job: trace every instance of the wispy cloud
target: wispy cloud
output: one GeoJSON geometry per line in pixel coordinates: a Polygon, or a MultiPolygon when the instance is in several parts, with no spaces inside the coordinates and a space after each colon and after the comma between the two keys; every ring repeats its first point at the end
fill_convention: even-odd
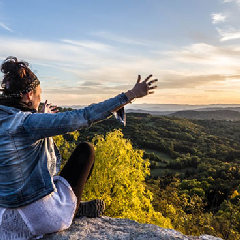
{"type": "Polygon", "coordinates": [[[240,78],[240,74],[238,75],[223,75],[219,74],[199,75],[193,75],[195,74],[189,75],[191,74],[183,75],[177,74],[179,75],[166,75],[162,81],[158,84],[161,89],[165,88],[168,89],[176,89],[197,88],[200,86],[202,87],[207,84],[213,83],[217,84],[222,83],[229,80],[239,80],[240,78]]]}
{"type": "Polygon", "coordinates": [[[217,30],[220,36],[220,41],[226,41],[240,39],[240,30],[238,30],[234,28],[230,27],[232,28],[230,28],[226,30],[222,30],[224,29],[217,28],[217,30]]]}
{"type": "MultiPolygon", "coordinates": [[[[26,39],[14,38],[8,38],[0,37],[0,58],[2,60],[8,56],[16,56],[20,59],[23,59],[31,63],[40,65],[42,69],[45,68],[52,69],[55,73],[58,68],[59,71],[67,73],[79,81],[95,81],[97,76],[98,82],[110,82],[115,83],[124,82],[128,82],[129,77],[135,77],[140,72],[145,74],[146,69],[152,73],[157,72],[157,70],[161,61],[155,61],[143,56],[140,60],[139,56],[132,56],[131,53],[117,50],[113,47],[107,48],[109,51],[92,51],[87,47],[80,47],[71,41],[57,42],[38,41],[26,39]]],[[[99,45],[101,49],[105,49],[104,43],[99,45]]]]}
{"type": "Polygon", "coordinates": [[[161,89],[181,89],[192,88],[196,88],[200,86],[204,86],[206,84],[223,82],[229,79],[239,79],[240,75],[222,75],[218,74],[200,75],[193,75],[195,74],[190,75],[190,74],[183,75],[177,74],[179,75],[168,75],[164,76],[164,80],[163,80],[158,84],[161,89]]]}
{"type": "MultiPolygon", "coordinates": [[[[214,85],[215,89],[219,90],[218,86],[226,84],[230,80],[239,79],[239,69],[238,60],[240,56],[240,46],[216,46],[204,43],[193,44],[189,45],[169,51],[144,54],[144,51],[135,56],[128,52],[124,52],[125,46],[117,49],[106,46],[109,51],[92,51],[95,46],[88,47],[89,45],[83,47],[81,41],[81,46],[71,40],[67,40],[54,42],[40,41],[35,41],[27,39],[6,38],[0,37],[0,58],[3,59],[10,55],[16,56],[29,62],[34,65],[39,64],[38,68],[40,79],[43,79],[44,86],[44,97],[58,104],[70,104],[78,102],[82,104],[87,104],[93,101],[97,102],[129,89],[135,85],[137,74],[141,74],[143,78],[148,74],[152,73],[155,77],[159,79],[159,90],[156,91],[156,96],[151,96],[155,102],[162,96],[168,95],[171,101],[170,94],[179,94],[189,90],[189,99],[199,93],[200,89],[204,90],[208,89],[209,84],[214,85]],[[117,55],[121,48],[125,54],[117,55]],[[63,94],[67,96],[67,103],[66,98],[62,98],[63,94]]],[[[105,42],[99,42],[99,49],[105,49],[105,42]]],[[[84,42],[90,43],[91,41],[84,42]]]]}
{"type": "Polygon", "coordinates": [[[237,68],[238,64],[238,60],[240,56],[240,47],[234,46],[216,46],[204,43],[200,43],[196,44],[193,44],[174,51],[169,51],[165,53],[175,61],[186,63],[194,64],[195,68],[200,69],[204,66],[205,72],[208,67],[212,69],[211,71],[219,72],[223,70],[226,71],[227,68],[232,67],[237,68]]]}
{"type": "Polygon", "coordinates": [[[224,0],[224,3],[229,3],[233,2],[238,4],[239,6],[240,4],[240,0],[224,0]]]}
{"type": "Polygon", "coordinates": [[[81,47],[95,50],[104,51],[112,49],[112,46],[105,44],[93,41],[78,41],[67,39],[62,39],[64,40],[60,40],[64,43],[70,44],[72,45],[81,47]]]}
{"type": "Polygon", "coordinates": [[[2,22],[0,22],[0,27],[1,27],[6,30],[10,32],[13,32],[13,30],[5,24],[2,22]]]}
{"type": "Polygon", "coordinates": [[[212,14],[211,15],[212,19],[212,23],[215,24],[222,23],[226,21],[226,16],[221,13],[214,13],[212,14]]]}
{"type": "Polygon", "coordinates": [[[92,34],[90,35],[96,36],[109,41],[120,42],[118,43],[133,45],[139,45],[148,46],[149,44],[148,42],[144,41],[142,41],[128,37],[123,36],[107,32],[101,31],[99,32],[90,33],[92,34]]]}
{"type": "Polygon", "coordinates": [[[61,42],[35,41],[35,40],[16,38],[12,38],[0,37],[0,49],[1,57],[4,58],[10,55],[17,56],[21,59],[25,59],[25,60],[40,64],[44,66],[45,65],[52,67],[54,66],[59,68],[63,67],[67,68],[79,66],[81,63],[81,68],[83,68],[87,65],[92,64],[90,65],[101,64],[101,58],[105,55],[101,53],[92,52],[87,48],[81,48],[75,45],[61,42]]]}

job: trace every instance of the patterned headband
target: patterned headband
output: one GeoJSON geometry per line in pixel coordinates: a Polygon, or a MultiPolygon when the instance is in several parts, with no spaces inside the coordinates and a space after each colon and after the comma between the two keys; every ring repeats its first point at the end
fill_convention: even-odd
{"type": "MultiPolygon", "coordinates": [[[[18,92],[3,94],[7,97],[13,97],[15,98],[22,97],[22,95],[27,93],[35,89],[40,83],[40,82],[36,76],[35,77],[32,81],[32,79],[30,79],[31,81],[25,88],[25,89],[17,91],[18,92]]],[[[4,89],[7,90],[9,90],[10,84],[7,82],[6,81],[4,89]]]]}
{"type": "Polygon", "coordinates": [[[21,94],[25,94],[35,89],[40,83],[40,82],[37,77],[35,78],[34,79],[30,84],[29,83],[25,89],[20,91],[19,93],[21,94]]]}

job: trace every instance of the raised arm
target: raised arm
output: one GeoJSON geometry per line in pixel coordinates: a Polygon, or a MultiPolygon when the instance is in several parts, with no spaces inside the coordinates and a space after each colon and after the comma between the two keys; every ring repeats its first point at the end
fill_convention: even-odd
{"type": "Polygon", "coordinates": [[[32,139],[36,140],[69,132],[79,129],[83,127],[87,127],[95,122],[103,120],[111,116],[113,111],[119,106],[122,106],[128,103],[128,97],[123,93],[104,101],[96,104],[92,104],[82,109],[53,114],[51,113],[36,113],[30,114],[24,119],[23,126],[26,132],[31,135],[32,139]]]}
{"type": "MultiPolygon", "coordinates": [[[[138,78],[136,83],[132,89],[127,91],[125,94],[126,95],[128,99],[128,103],[135,99],[136,98],[141,98],[149,94],[153,94],[155,92],[151,90],[158,88],[157,87],[156,85],[152,86],[152,84],[157,82],[159,80],[157,79],[151,80],[149,79],[153,76],[151,75],[149,75],[145,80],[141,82],[141,77],[142,76],[138,75],[138,78]]],[[[122,106],[120,106],[113,110],[115,111],[119,110],[122,106]]]]}
{"type": "Polygon", "coordinates": [[[79,129],[83,127],[87,127],[94,123],[105,119],[111,116],[113,112],[114,112],[133,100],[135,98],[139,98],[151,93],[148,91],[157,87],[149,87],[152,83],[157,81],[156,79],[149,81],[151,75],[141,82],[141,78],[139,75],[137,82],[133,88],[125,93],[120,94],[115,97],[96,104],[92,104],[82,109],[53,114],[51,113],[36,113],[30,114],[24,119],[23,126],[26,132],[28,132],[34,140],[66,133],[79,129]]]}

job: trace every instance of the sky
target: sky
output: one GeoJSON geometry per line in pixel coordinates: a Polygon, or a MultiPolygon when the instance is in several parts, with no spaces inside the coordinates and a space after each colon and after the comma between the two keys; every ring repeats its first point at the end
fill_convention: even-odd
{"type": "Polygon", "coordinates": [[[0,0],[0,59],[1,63],[7,56],[15,56],[20,60],[27,61],[40,80],[43,93],[42,99],[57,105],[86,105],[99,102],[131,89],[135,85],[138,74],[144,78],[150,74],[159,80],[154,94],[135,100],[134,104],[240,104],[240,0],[100,0],[50,0],[35,1],[31,0],[0,0]]]}

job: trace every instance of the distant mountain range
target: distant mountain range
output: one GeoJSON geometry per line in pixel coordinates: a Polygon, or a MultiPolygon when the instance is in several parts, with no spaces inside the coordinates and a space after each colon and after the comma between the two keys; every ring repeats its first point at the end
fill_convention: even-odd
{"type": "MultiPolygon", "coordinates": [[[[196,119],[205,119],[212,120],[210,119],[219,120],[227,120],[236,121],[240,120],[240,104],[222,104],[200,105],[192,105],[170,104],[128,104],[125,108],[127,113],[147,113],[152,115],[161,116],[173,116],[181,118],[196,119]]],[[[64,106],[69,107],[76,109],[83,108],[83,105],[74,105],[72,106],[64,106]]]]}
{"type": "Polygon", "coordinates": [[[133,113],[147,113],[152,115],[161,116],[173,116],[181,118],[207,120],[222,120],[239,121],[240,119],[240,105],[153,105],[147,106],[149,105],[145,105],[141,106],[137,106],[140,108],[136,109],[132,108],[132,106],[128,107],[126,111],[128,113],[132,112],[133,113]],[[149,107],[148,109],[147,111],[147,107],[149,107]]]}
{"type": "MultiPolygon", "coordinates": [[[[215,109],[215,110],[219,109],[234,108],[240,108],[240,104],[216,104],[202,105],[198,105],[178,104],[133,104],[135,103],[126,105],[126,109],[134,109],[134,110],[138,109],[150,111],[172,111],[177,112],[175,111],[190,110],[211,109],[215,109]]],[[[70,105],[66,106],[60,106],[63,107],[70,107],[76,109],[82,108],[86,106],[87,105],[70,105]]]]}
{"type": "Polygon", "coordinates": [[[216,110],[210,111],[212,110],[204,111],[197,111],[190,110],[186,111],[180,111],[170,114],[170,116],[175,116],[175,117],[191,119],[206,120],[220,120],[239,121],[240,119],[240,111],[224,110],[216,110]]]}

